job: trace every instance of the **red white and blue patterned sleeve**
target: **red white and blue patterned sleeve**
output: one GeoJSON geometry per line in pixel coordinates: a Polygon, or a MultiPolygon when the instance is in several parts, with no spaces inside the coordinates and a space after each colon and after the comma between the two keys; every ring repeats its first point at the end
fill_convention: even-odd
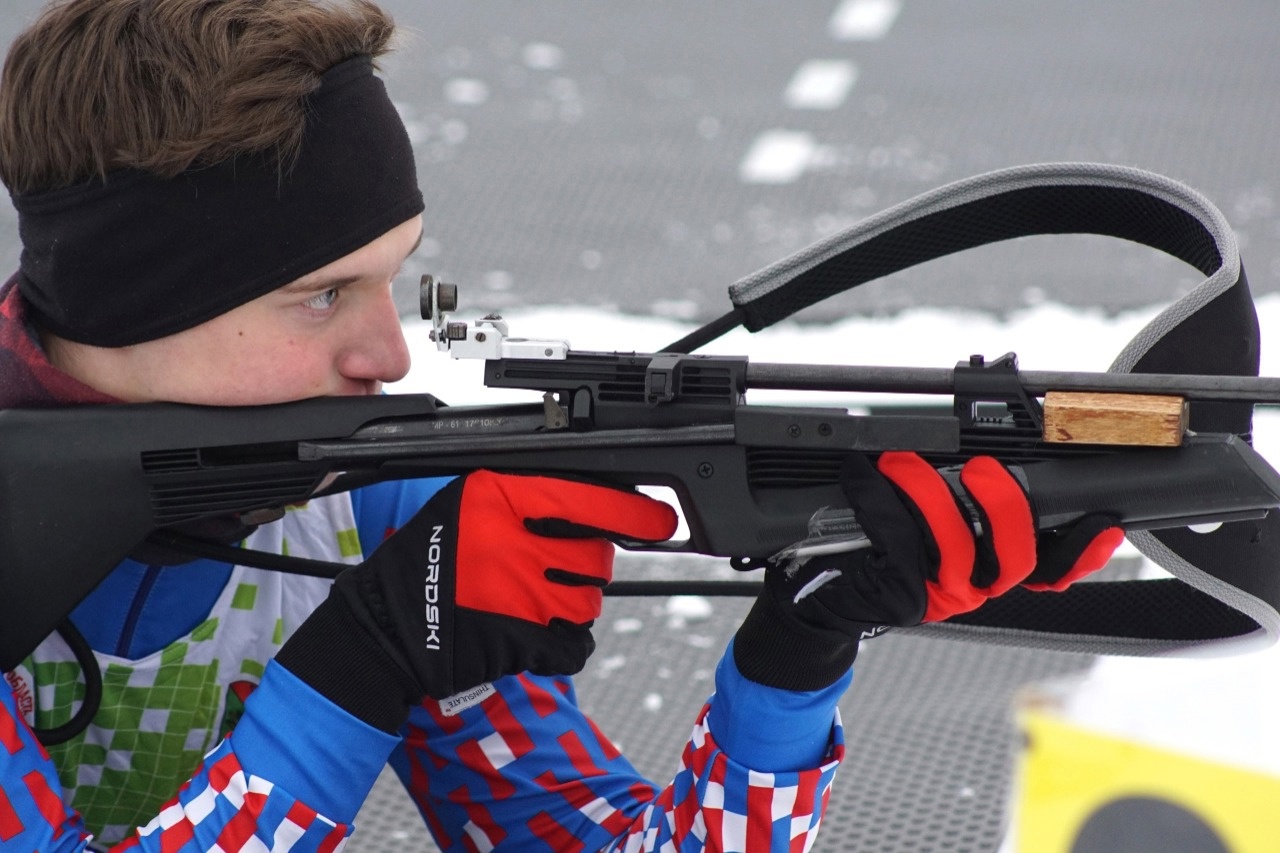
{"type": "Polygon", "coordinates": [[[35,850],[54,852],[84,850],[89,838],[78,815],[64,806],[61,796],[61,785],[50,757],[31,731],[18,707],[13,690],[7,680],[0,679],[0,849],[35,850]]]}
{"type": "MultiPolygon", "coordinates": [[[[262,686],[251,696],[237,731],[206,756],[201,766],[149,823],[111,850],[174,853],[240,853],[263,850],[289,850],[293,853],[319,853],[336,850],[353,829],[349,817],[344,823],[323,815],[278,784],[246,770],[241,761],[276,779],[291,775],[281,762],[264,771],[257,757],[264,735],[254,732],[255,706],[269,718],[259,727],[265,730],[279,729],[279,707],[297,707],[296,687],[285,679],[275,688],[266,676],[262,686]],[[237,753],[235,741],[243,740],[237,753]]],[[[20,714],[10,685],[0,678],[0,849],[62,853],[86,850],[91,839],[77,813],[64,804],[55,766],[20,714]]],[[[396,739],[357,732],[375,756],[368,759],[373,776],[363,767],[352,767],[350,752],[340,759],[346,773],[355,772],[355,785],[348,788],[349,776],[315,780],[333,791],[349,791],[350,803],[342,803],[337,810],[354,815],[396,739]]],[[[312,747],[323,733],[311,738],[304,732],[297,738],[312,761],[322,765],[319,775],[332,776],[325,768],[339,765],[340,757],[317,756],[312,747]]],[[[307,715],[293,715],[287,731],[297,736],[307,715]]],[[[322,724],[334,735],[332,715],[320,714],[322,724]]],[[[353,719],[341,725],[363,725],[353,719]]]]}
{"type": "Polygon", "coordinates": [[[707,707],[698,717],[674,780],[661,790],[642,777],[578,707],[571,680],[523,675],[494,682],[452,715],[430,700],[411,714],[404,748],[391,759],[437,842],[445,851],[486,851],[502,843],[504,849],[570,851],[763,851],[808,849],[823,815],[834,774],[845,750],[837,711],[830,709],[829,734],[822,759],[814,767],[788,772],[760,772],[734,761],[716,742],[709,729],[707,707]]]}
{"type": "Polygon", "coordinates": [[[267,780],[244,771],[232,747],[233,738],[227,738],[209,754],[194,776],[150,823],[138,829],[134,837],[113,848],[113,853],[120,851],[190,851],[238,853],[271,849],[298,851],[334,851],[351,831],[351,826],[330,820],[267,780]]]}

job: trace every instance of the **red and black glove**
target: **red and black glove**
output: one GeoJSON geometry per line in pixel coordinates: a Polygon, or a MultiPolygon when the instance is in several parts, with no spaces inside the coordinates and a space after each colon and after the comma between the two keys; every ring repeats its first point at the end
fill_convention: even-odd
{"type": "Polygon", "coordinates": [[[1038,535],[1033,509],[1022,486],[1007,468],[991,457],[975,457],[960,468],[957,492],[938,471],[914,452],[883,453],[874,467],[863,455],[850,456],[842,470],[841,485],[871,546],[857,551],[816,557],[799,566],[769,568],[764,589],[735,639],[735,661],[747,678],[787,689],[812,690],[834,682],[854,660],[859,641],[896,628],[940,621],[971,610],[1021,584],[1035,590],[1060,590],[1104,565],[1123,539],[1123,531],[1109,515],[1087,515],[1066,531],[1038,535]]]}
{"type": "Polygon", "coordinates": [[[913,452],[891,452],[880,455],[875,471],[865,459],[850,459],[843,473],[843,487],[858,520],[872,543],[873,553],[883,554],[886,561],[915,567],[915,572],[924,575],[927,598],[922,622],[936,622],[974,609],[1020,584],[1036,590],[1059,590],[1103,567],[1125,536],[1113,517],[1103,514],[1086,515],[1067,529],[1039,535],[1032,507],[1024,488],[1007,468],[991,457],[976,457],[963,464],[958,475],[963,495],[958,495],[932,466],[913,452]],[[975,537],[973,521],[977,521],[983,534],[975,537]]]}
{"type": "MultiPolygon", "coordinates": [[[[361,564],[340,574],[330,596],[276,657],[295,672],[314,669],[289,647],[328,646],[316,628],[381,652],[383,667],[392,662],[404,700],[416,703],[423,695],[441,698],[506,675],[529,671],[540,674],[572,674],[581,670],[595,646],[589,629],[602,608],[602,589],[611,579],[614,549],[610,539],[660,541],[669,538],[676,528],[675,511],[667,505],[631,491],[540,476],[517,476],[478,471],[452,481],[361,564]]],[[[334,698],[311,677],[303,679],[334,698]]],[[[349,700],[337,702],[352,711],[349,700]]]]}

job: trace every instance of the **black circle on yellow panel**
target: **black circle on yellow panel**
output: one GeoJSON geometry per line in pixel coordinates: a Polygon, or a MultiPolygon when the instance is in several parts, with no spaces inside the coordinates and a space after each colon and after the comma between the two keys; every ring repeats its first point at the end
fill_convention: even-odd
{"type": "Polygon", "coordinates": [[[1094,811],[1084,823],[1071,848],[1069,853],[1230,853],[1229,849],[1215,830],[1196,814],[1178,804],[1163,799],[1144,797],[1128,797],[1111,801],[1094,811]]]}

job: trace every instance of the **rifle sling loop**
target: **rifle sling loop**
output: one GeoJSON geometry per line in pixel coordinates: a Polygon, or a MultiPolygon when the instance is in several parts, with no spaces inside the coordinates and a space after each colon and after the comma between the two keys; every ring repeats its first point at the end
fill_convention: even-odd
{"type": "MultiPolygon", "coordinates": [[[[741,325],[753,333],[850,288],[936,258],[999,241],[1031,235],[1082,233],[1121,238],[1163,251],[1196,268],[1206,279],[1157,315],[1116,357],[1111,372],[1258,376],[1260,334],[1235,235],[1221,212],[1199,193],[1169,178],[1132,168],[1090,163],[1048,163],[1000,170],[952,183],[891,207],[738,281],[728,289],[734,310],[663,350],[688,352],[741,325]]],[[[1270,644],[1280,635],[1280,552],[1280,513],[1273,512],[1259,522],[1232,522],[1207,535],[1185,529],[1129,532],[1130,542],[1177,580],[1077,584],[1057,596],[1016,591],[958,620],[913,630],[987,642],[1100,654],[1160,654],[1209,643],[1270,644]]],[[[1250,436],[1253,405],[1198,402],[1191,405],[1191,430],[1250,436]]]]}

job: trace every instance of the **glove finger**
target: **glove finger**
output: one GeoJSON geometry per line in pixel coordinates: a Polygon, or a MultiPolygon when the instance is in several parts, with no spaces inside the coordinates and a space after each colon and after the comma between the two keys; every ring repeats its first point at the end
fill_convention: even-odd
{"type": "Polygon", "coordinates": [[[1024,580],[1035,568],[1037,560],[1035,522],[1026,492],[1005,466],[988,455],[970,459],[961,469],[960,481],[976,506],[983,532],[977,543],[977,557],[971,583],[989,597],[1001,595],[1024,580]]]}
{"type": "Polygon", "coordinates": [[[542,476],[507,475],[482,471],[471,474],[470,481],[485,475],[477,485],[499,490],[515,515],[536,523],[528,529],[541,535],[561,537],[591,537],[622,538],[640,541],[655,542],[668,539],[676,531],[677,517],[673,507],[636,492],[615,487],[542,476]]]}
{"type": "Polygon", "coordinates": [[[1035,591],[1063,591],[1072,583],[1104,567],[1124,539],[1124,531],[1118,524],[1115,516],[1099,513],[1083,517],[1063,533],[1043,536],[1037,566],[1022,585],[1035,591]]]}
{"type": "Polygon", "coordinates": [[[590,586],[600,588],[606,587],[609,581],[604,578],[588,575],[554,567],[546,569],[543,576],[552,583],[573,587],[590,586]]]}
{"type": "Polygon", "coordinates": [[[929,563],[925,542],[930,535],[916,515],[911,512],[889,480],[874,467],[866,457],[860,454],[852,454],[843,461],[841,472],[841,486],[858,523],[870,542],[875,552],[892,555],[896,562],[924,567],[929,563]]]}
{"type": "Polygon", "coordinates": [[[617,540],[631,540],[647,542],[662,541],[670,536],[665,536],[658,539],[625,535],[616,530],[589,526],[560,518],[525,518],[522,525],[530,532],[542,537],[564,539],[581,539],[594,538],[612,541],[617,540]]]}
{"type": "Polygon", "coordinates": [[[529,666],[529,671],[541,675],[574,675],[581,671],[595,648],[595,641],[590,629],[592,622],[577,624],[564,619],[554,619],[548,627],[549,637],[529,666]]]}
{"type": "Polygon", "coordinates": [[[484,583],[470,584],[465,577],[459,579],[457,597],[460,605],[501,613],[545,625],[558,617],[581,623],[599,618],[602,605],[602,589],[612,578],[614,546],[604,539],[511,542],[505,552],[492,554],[487,578],[499,578],[502,585],[501,605],[496,602],[494,590],[484,583]],[[526,571],[532,565],[544,566],[539,572],[526,571]]]}
{"type": "Polygon", "coordinates": [[[924,621],[938,621],[956,613],[969,611],[980,605],[986,597],[970,583],[977,551],[971,523],[963,514],[950,487],[936,470],[917,454],[906,452],[888,452],[880,457],[878,467],[914,504],[927,525],[938,553],[937,568],[929,584],[929,604],[924,621]]]}
{"type": "Polygon", "coordinates": [[[452,682],[436,692],[445,696],[506,676],[526,671],[544,675],[569,675],[580,672],[595,647],[590,621],[579,625],[559,619],[547,626],[518,623],[493,614],[459,609],[453,655],[455,663],[452,682]]]}

